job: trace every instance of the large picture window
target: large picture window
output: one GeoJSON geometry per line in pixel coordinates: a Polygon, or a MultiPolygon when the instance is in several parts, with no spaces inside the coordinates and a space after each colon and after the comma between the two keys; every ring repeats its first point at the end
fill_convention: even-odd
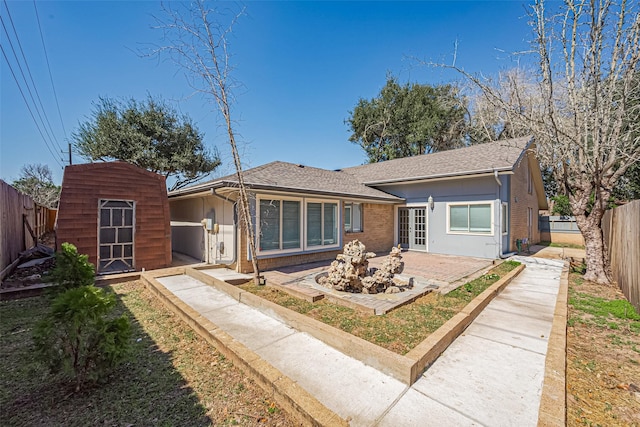
{"type": "Polygon", "coordinates": [[[479,203],[475,204],[448,204],[448,232],[453,233],[486,234],[491,234],[492,214],[491,203],[479,203]]]}
{"type": "Polygon", "coordinates": [[[296,249],[301,248],[300,229],[300,201],[259,199],[259,251],[266,251],[296,249]]]}
{"type": "Polygon", "coordinates": [[[317,246],[334,245],[338,245],[337,220],[337,210],[338,204],[334,202],[309,202],[307,205],[307,214],[306,218],[307,230],[306,243],[308,247],[317,246]]]}
{"type": "Polygon", "coordinates": [[[362,209],[362,205],[359,203],[345,203],[345,207],[344,210],[345,214],[344,227],[346,232],[359,232],[363,231],[362,209]]]}

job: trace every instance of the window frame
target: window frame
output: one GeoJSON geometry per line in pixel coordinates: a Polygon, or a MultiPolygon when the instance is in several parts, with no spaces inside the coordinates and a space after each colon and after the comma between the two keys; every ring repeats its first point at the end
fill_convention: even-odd
{"type": "Polygon", "coordinates": [[[465,235],[488,236],[492,236],[495,234],[494,213],[494,203],[491,201],[474,201],[470,202],[451,202],[446,204],[446,233],[453,235],[465,235]],[[489,226],[490,231],[486,232],[469,231],[470,229],[469,207],[475,205],[487,205],[490,207],[489,226]],[[467,231],[455,230],[451,230],[451,206],[467,206],[467,231]]]}
{"type": "Polygon", "coordinates": [[[344,209],[343,209],[345,217],[344,224],[344,233],[360,233],[364,232],[364,203],[356,202],[344,202],[344,209]],[[353,223],[354,225],[353,216],[355,210],[354,208],[355,204],[359,206],[360,220],[360,229],[356,230],[353,229],[353,223]],[[349,228],[347,228],[347,214],[346,212],[349,208],[349,228]]]}
{"type": "Polygon", "coordinates": [[[304,247],[304,236],[303,229],[304,223],[303,218],[305,214],[303,207],[304,207],[304,199],[293,197],[271,196],[266,195],[262,196],[258,195],[256,198],[256,226],[257,254],[260,255],[270,254],[293,253],[302,251],[304,247]],[[261,202],[265,200],[274,201],[280,201],[279,218],[279,248],[275,249],[261,250],[261,237],[262,233],[261,226],[261,202]],[[284,201],[290,201],[299,203],[300,208],[299,209],[298,224],[299,228],[299,243],[298,247],[283,249],[283,235],[284,229],[283,225],[284,217],[283,213],[284,201]]]}
{"type": "Polygon", "coordinates": [[[340,217],[339,212],[340,204],[338,200],[318,199],[305,199],[304,204],[304,214],[303,212],[304,220],[304,250],[314,251],[313,250],[337,248],[340,247],[340,217]],[[314,245],[309,245],[308,240],[308,228],[309,224],[308,207],[309,204],[320,204],[321,206],[320,210],[321,214],[320,222],[321,224],[321,231],[320,244],[314,245]],[[335,237],[335,243],[331,244],[325,244],[325,205],[335,205],[335,223],[334,227],[335,237]]]}

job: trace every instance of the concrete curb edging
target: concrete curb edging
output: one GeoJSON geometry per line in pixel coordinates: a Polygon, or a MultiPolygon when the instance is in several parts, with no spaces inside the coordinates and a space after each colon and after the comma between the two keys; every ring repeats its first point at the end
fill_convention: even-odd
{"type": "Polygon", "coordinates": [[[186,274],[207,284],[213,286],[237,300],[270,316],[279,319],[284,323],[299,331],[304,332],[325,343],[341,352],[383,372],[405,383],[409,382],[409,373],[411,369],[411,361],[405,357],[336,328],[257,296],[253,294],[218,280],[200,271],[187,269],[186,274]]]}
{"type": "Polygon", "coordinates": [[[188,268],[163,270],[151,273],[156,277],[174,274],[186,274],[225,293],[233,298],[270,316],[277,318],[297,330],[307,333],[341,352],[383,372],[408,385],[413,384],[420,376],[439,356],[466,328],[480,313],[493,298],[498,294],[526,267],[522,264],[501,278],[470,302],[456,315],[404,356],[383,348],[336,328],[257,296],[251,293],[217,279],[197,269],[188,268]]]}
{"type": "Polygon", "coordinates": [[[199,270],[187,267],[172,268],[141,273],[141,279],[148,289],[210,344],[227,357],[266,391],[272,394],[274,401],[304,425],[317,426],[346,426],[350,423],[328,408],[290,378],[186,304],[155,279],[161,277],[185,274],[225,293],[235,299],[282,321],[298,331],[306,332],[336,349],[409,385],[413,384],[422,374],[504,288],[526,267],[523,263],[497,281],[465,306],[461,311],[404,356],[395,353],[333,327],[264,299],[213,277],[199,270]]]}
{"type": "Polygon", "coordinates": [[[443,325],[423,341],[405,355],[405,356],[413,361],[410,377],[410,384],[413,384],[422,374],[469,325],[496,296],[526,267],[523,263],[511,271],[488,288],[475,298],[459,313],[450,319],[443,325]]]}
{"type": "Polygon", "coordinates": [[[266,391],[273,394],[274,401],[304,425],[313,426],[348,426],[348,422],[327,408],[314,397],[277,369],[205,318],[182,301],[158,282],[155,278],[167,275],[165,270],[156,274],[142,273],[141,279],[148,289],[211,345],[228,358],[266,391]]]}
{"type": "Polygon", "coordinates": [[[545,426],[566,426],[566,354],[567,344],[568,288],[569,262],[565,260],[561,275],[559,289],[555,307],[552,328],[548,343],[548,348],[545,363],[545,371],[537,425],[541,427],[545,426]]]}

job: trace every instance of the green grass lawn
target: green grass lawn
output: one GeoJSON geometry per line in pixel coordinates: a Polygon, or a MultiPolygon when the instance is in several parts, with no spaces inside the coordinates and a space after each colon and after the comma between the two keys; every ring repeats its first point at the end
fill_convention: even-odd
{"type": "Polygon", "coordinates": [[[313,303],[297,298],[271,287],[257,286],[250,283],[240,286],[245,290],[283,306],[308,316],[402,355],[408,352],[465,307],[469,302],[519,264],[518,262],[506,261],[493,269],[488,273],[462,286],[446,295],[433,292],[417,299],[411,303],[396,309],[384,315],[373,315],[323,300],[313,303]]]}
{"type": "Polygon", "coordinates": [[[45,296],[0,302],[0,358],[2,365],[0,380],[0,426],[198,426],[221,425],[293,425],[288,419],[288,415],[278,409],[270,399],[270,395],[249,380],[228,360],[202,339],[196,333],[152,296],[139,281],[112,286],[119,299],[118,310],[127,313],[131,319],[133,332],[131,357],[113,372],[107,382],[93,385],[77,393],[73,393],[73,384],[62,377],[50,375],[42,364],[34,358],[31,335],[35,324],[47,312],[49,301],[45,296]]]}

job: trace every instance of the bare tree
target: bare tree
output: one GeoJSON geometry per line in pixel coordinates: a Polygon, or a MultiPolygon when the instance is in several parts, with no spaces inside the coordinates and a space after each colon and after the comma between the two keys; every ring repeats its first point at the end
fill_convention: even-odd
{"type": "Polygon", "coordinates": [[[532,43],[538,59],[534,77],[518,72],[502,73],[496,82],[468,73],[456,66],[451,67],[462,73],[480,90],[484,101],[499,111],[503,126],[508,125],[519,131],[529,131],[534,135],[540,162],[550,168],[561,192],[568,195],[572,211],[585,240],[587,268],[585,279],[602,284],[611,283],[601,224],[612,191],[627,169],[640,161],[640,5],[637,1],[593,0],[566,0],[560,5],[553,3],[555,14],[548,13],[545,0],[536,0],[531,7],[530,20],[535,37],[532,43]]]}
{"type": "Polygon", "coordinates": [[[39,205],[50,208],[56,208],[58,204],[61,188],[53,183],[52,172],[48,166],[43,164],[27,164],[22,167],[19,178],[11,185],[24,194],[28,195],[39,205]]]}
{"type": "Polygon", "coordinates": [[[228,39],[238,18],[244,13],[244,8],[238,13],[216,8],[210,8],[204,0],[196,0],[187,6],[181,4],[172,9],[172,4],[163,6],[164,17],[157,17],[157,28],[163,32],[165,45],[153,50],[154,55],[165,55],[183,70],[188,81],[192,88],[214,104],[224,119],[226,131],[234,162],[238,183],[238,199],[241,219],[249,241],[255,283],[259,284],[259,271],[255,245],[255,234],[250,209],[248,192],[244,182],[242,165],[238,150],[231,111],[232,89],[237,85],[231,74],[232,69],[228,47],[228,39]]]}

